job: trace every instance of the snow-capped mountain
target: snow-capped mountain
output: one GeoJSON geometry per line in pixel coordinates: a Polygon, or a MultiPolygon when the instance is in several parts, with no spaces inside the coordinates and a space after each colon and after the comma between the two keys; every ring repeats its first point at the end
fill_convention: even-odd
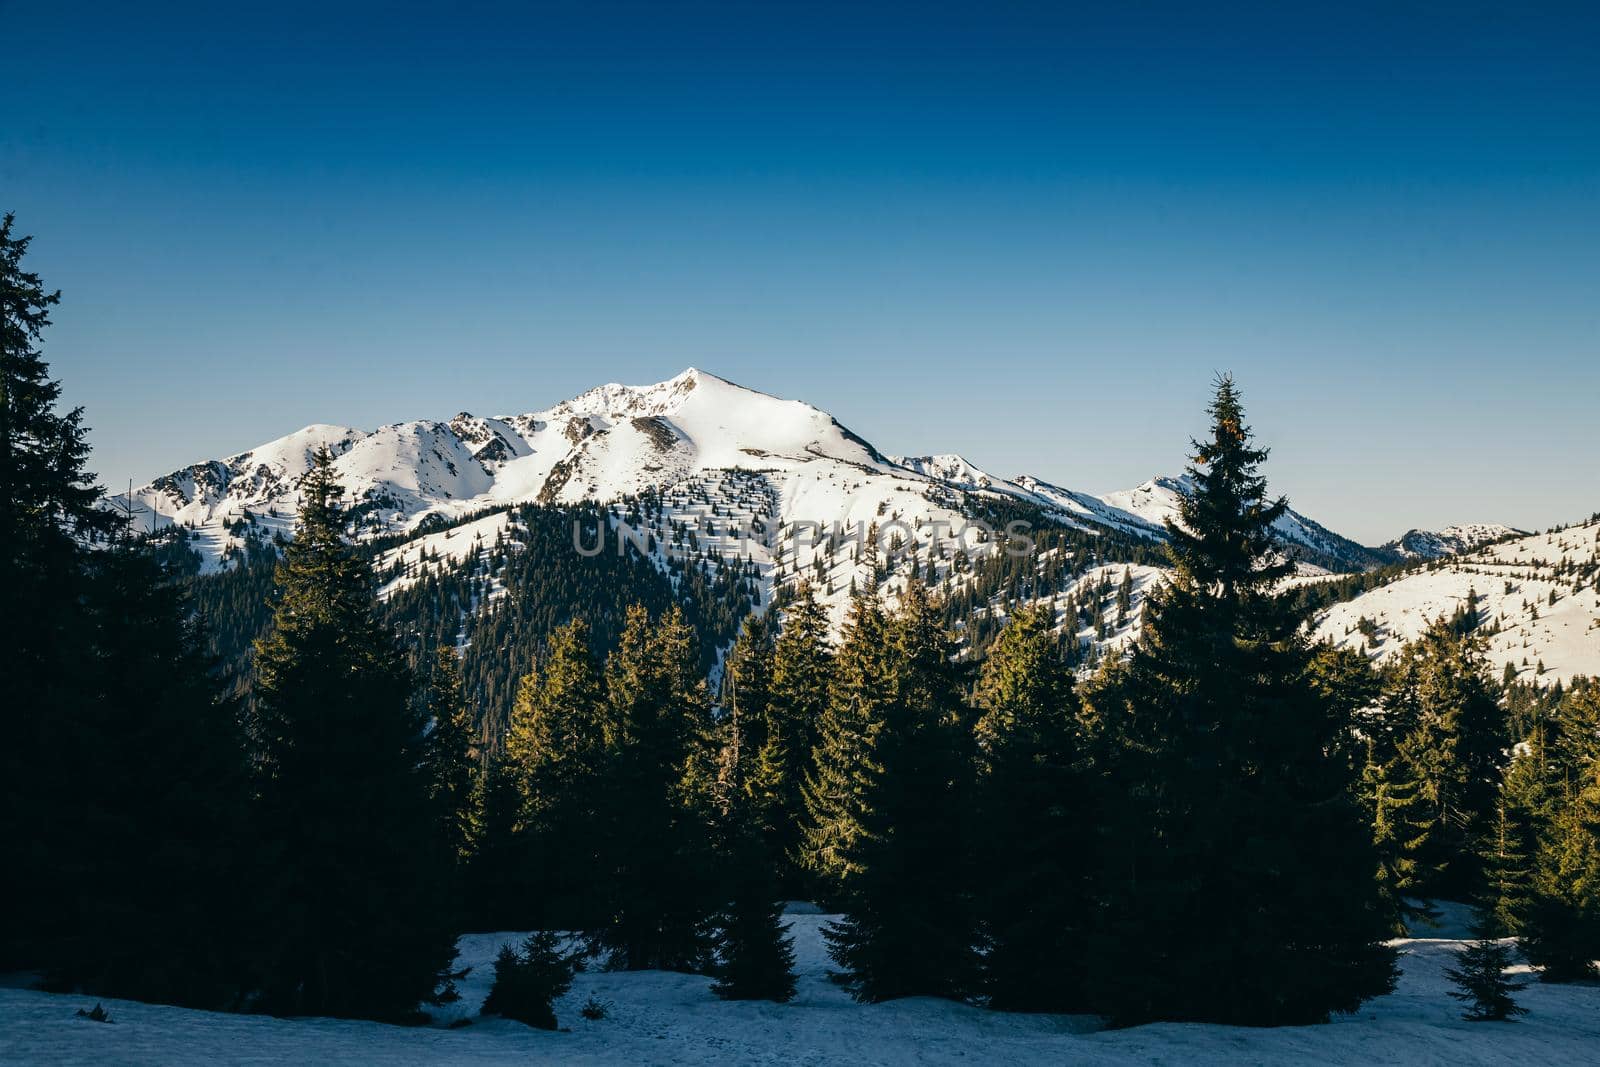
{"type": "MultiPolygon", "coordinates": [[[[292,533],[301,481],[318,449],[329,448],[361,536],[402,535],[380,560],[391,592],[408,584],[426,560],[465,561],[476,544],[491,543],[514,521],[509,509],[522,504],[609,504],[615,521],[643,522],[659,547],[690,539],[699,551],[755,569],[767,603],[773,586],[810,578],[838,619],[852,589],[873,580],[892,598],[912,573],[960,582],[949,561],[950,542],[977,516],[1021,513],[1090,535],[1159,543],[1189,482],[1161,476],[1130,490],[1095,496],[1024,475],[1010,479],[987,472],[957,454],[888,457],[819,408],[755,391],[692,368],[666,381],[646,386],[604,385],[545,409],[488,418],[462,412],[447,420],[401,422],[370,430],[317,424],[232,457],[203,461],[152,481],[132,494],[154,525],[182,524],[206,569],[217,569],[247,538],[292,533]],[[907,545],[916,567],[879,569],[854,549],[840,547],[838,532],[887,530],[907,545]],[[740,530],[783,529],[779,542],[750,540],[740,530]],[[650,498],[644,514],[631,502],[650,498]]],[[[1360,570],[1402,558],[1399,550],[1366,548],[1291,510],[1280,519],[1277,532],[1307,572],[1360,570]]],[[[1082,620],[1098,643],[1115,643],[1133,636],[1144,594],[1160,576],[1125,553],[1097,563],[1052,596],[1100,596],[1127,573],[1135,586],[1131,611],[1118,611],[1116,628],[1082,620]]],[[[1438,547],[1481,541],[1500,528],[1472,527],[1438,534],[1438,547]]],[[[998,552],[994,540],[979,532],[962,546],[974,558],[998,552]]]]}
{"type": "Polygon", "coordinates": [[[1406,572],[1389,582],[1328,610],[1318,621],[1315,636],[1365,650],[1376,660],[1387,660],[1434,621],[1474,605],[1491,665],[1499,671],[1508,663],[1524,681],[1539,676],[1545,683],[1579,674],[1600,677],[1600,518],[1551,532],[1504,540],[1406,572]]]}
{"type": "Polygon", "coordinates": [[[1527,532],[1499,524],[1475,523],[1449,526],[1437,531],[1410,530],[1396,540],[1386,544],[1381,548],[1404,558],[1428,560],[1467,553],[1483,545],[1517,536],[1526,536],[1527,532]]]}

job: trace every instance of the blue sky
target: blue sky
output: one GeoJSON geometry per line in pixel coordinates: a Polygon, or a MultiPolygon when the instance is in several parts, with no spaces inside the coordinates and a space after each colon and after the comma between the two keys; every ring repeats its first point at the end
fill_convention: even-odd
{"type": "Polygon", "coordinates": [[[1001,475],[1026,472],[1095,492],[1177,469],[1215,370],[1233,370],[1273,457],[1268,474],[1299,508],[1346,534],[1377,542],[1408,528],[1482,519],[1537,527],[1600,510],[1600,18],[1582,7],[1447,4],[1219,5],[434,4],[104,5],[0,3],[8,43],[0,77],[0,206],[36,237],[31,262],[64,297],[45,348],[73,403],[86,405],[100,473],[113,486],[244,448],[317,420],[355,424],[537,409],[603,380],[654,382],[690,365],[823,407],[889,452],[957,451],[1001,475]]]}

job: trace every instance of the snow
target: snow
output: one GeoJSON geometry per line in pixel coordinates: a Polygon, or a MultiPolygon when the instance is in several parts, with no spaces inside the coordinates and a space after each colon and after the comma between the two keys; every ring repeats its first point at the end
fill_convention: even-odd
{"type": "Polygon", "coordinates": [[[1107,1031],[1091,1016],[1010,1015],[923,997],[859,1006],[831,981],[820,929],[830,918],[802,905],[789,912],[797,949],[798,995],[790,1004],[719,1001],[705,977],[662,972],[583,972],[554,1007],[565,1032],[546,1032],[475,1014],[492,981],[491,962],[500,944],[522,938],[517,933],[467,935],[461,939],[459,965],[473,968],[460,987],[463,999],[436,1012],[432,1026],[410,1028],[351,1021],[230,1015],[114,1000],[102,1001],[115,1022],[101,1025],[73,1016],[95,999],[0,987],[0,1062],[49,1064],[185,1065],[309,1063],[584,1064],[881,1064],[936,1063],[1234,1064],[1243,1063],[1397,1064],[1592,1063],[1600,1044],[1600,987],[1532,985],[1517,996],[1530,1013],[1514,1024],[1466,1023],[1442,973],[1465,938],[1464,909],[1445,904],[1440,928],[1400,942],[1403,974],[1396,991],[1326,1025],[1268,1029],[1173,1023],[1107,1031]],[[585,1020],[577,1009],[592,996],[610,1006],[606,1019],[585,1020]],[[470,1020],[470,1026],[448,1029],[454,1020],[470,1020]]]}
{"type": "Polygon", "coordinates": [[[1510,662],[1525,681],[1533,679],[1542,660],[1547,671],[1538,679],[1546,684],[1580,675],[1600,676],[1600,593],[1591,582],[1580,589],[1575,569],[1600,560],[1600,520],[1563,529],[1502,541],[1401,576],[1350,601],[1334,606],[1319,619],[1314,635],[1348,647],[1367,648],[1374,661],[1388,660],[1436,619],[1453,614],[1475,592],[1489,664],[1497,675],[1510,662]],[[1377,625],[1376,640],[1369,644],[1357,625],[1364,618],[1377,625]]]}

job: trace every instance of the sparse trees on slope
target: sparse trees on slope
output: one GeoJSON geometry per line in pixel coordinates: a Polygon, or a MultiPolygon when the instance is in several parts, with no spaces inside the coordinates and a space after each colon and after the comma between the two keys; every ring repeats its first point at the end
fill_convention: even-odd
{"type": "Polygon", "coordinates": [[[278,572],[280,595],[270,632],[257,646],[254,734],[260,803],[259,840],[267,853],[258,893],[262,915],[263,1006],[272,1012],[403,1019],[437,994],[455,950],[444,891],[451,859],[442,839],[424,768],[426,727],[395,639],[373,617],[373,581],[367,566],[344,543],[332,457],[324,448],[305,480],[299,529],[278,572]]]}
{"type": "Polygon", "coordinates": [[[1374,877],[1378,862],[1341,751],[1350,722],[1319,691],[1309,675],[1310,650],[1292,601],[1274,592],[1291,565],[1278,557],[1271,531],[1287,504],[1269,499],[1259,469],[1267,453],[1253,446],[1234,383],[1223,377],[1211,403],[1212,434],[1195,445],[1194,492],[1181,502],[1180,522],[1168,524],[1173,580],[1147,603],[1144,628],[1128,669],[1114,689],[1095,694],[1096,712],[1114,739],[1102,818],[1108,826],[1100,892],[1106,915],[1096,926],[1090,971],[1101,977],[1095,996],[1099,1010],[1121,1023],[1174,1019],[1261,1025],[1315,1022],[1393,987],[1394,952],[1382,943],[1394,922],[1374,877]]]}

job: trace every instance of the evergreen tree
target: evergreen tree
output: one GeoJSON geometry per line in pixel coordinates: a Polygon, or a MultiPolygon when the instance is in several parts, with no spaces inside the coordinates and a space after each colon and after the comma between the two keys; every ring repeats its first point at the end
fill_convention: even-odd
{"type": "Polygon", "coordinates": [[[573,970],[572,960],[560,952],[558,937],[550,932],[540,932],[529,936],[519,949],[508,944],[502,946],[494,964],[494,982],[479,1013],[499,1015],[539,1029],[556,1031],[558,1023],[552,1007],[553,1001],[570,990],[573,970]]]}
{"type": "Polygon", "coordinates": [[[864,830],[865,795],[882,768],[874,760],[874,747],[891,695],[888,683],[887,621],[874,594],[856,596],[846,619],[828,690],[828,702],[818,725],[818,739],[805,779],[804,794],[807,816],[798,859],[814,880],[825,902],[836,903],[846,894],[848,881],[858,870],[852,858],[864,830]]]}
{"type": "Polygon", "coordinates": [[[1425,897],[1438,896],[1461,900],[1477,899],[1483,882],[1483,857],[1490,844],[1508,743],[1504,714],[1486,672],[1478,639],[1460,634],[1445,620],[1438,621],[1405,650],[1385,698],[1391,715],[1412,726],[1399,741],[1387,775],[1392,782],[1405,782],[1421,806],[1418,830],[1404,859],[1414,870],[1406,891],[1425,897]]]}
{"type": "Polygon", "coordinates": [[[1374,876],[1378,864],[1343,751],[1350,722],[1314,685],[1300,608],[1274,589],[1293,568],[1276,550],[1271,530],[1287,502],[1268,499],[1260,468],[1267,451],[1253,447],[1234,382],[1225,376],[1216,383],[1210,439],[1194,444],[1191,493],[1180,503],[1180,521],[1168,525],[1172,581],[1145,604],[1145,626],[1117,690],[1096,694],[1096,713],[1114,738],[1104,804],[1103,920],[1096,924],[1089,972],[1098,974],[1097,1007],[1119,1024],[1164,1019],[1267,1025],[1316,1022],[1393,988],[1395,952],[1382,943],[1395,921],[1374,876]]]}
{"type": "Polygon", "coordinates": [[[653,625],[643,607],[630,608],[620,645],[607,662],[607,749],[600,844],[603,920],[591,939],[591,950],[605,953],[614,969],[700,970],[707,961],[713,886],[709,884],[711,797],[701,769],[713,763],[701,749],[707,738],[708,704],[689,625],[675,607],[653,625]]]}
{"type": "Polygon", "coordinates": [[[445,842],[459,870],[464,870],[471,860],[483,829],[483,779],[472,713],[462,693],[458,659],[453,649],[440,646],[428,687],[425,714],[429,726],[426,760],[430,791],[445,842]]]}
{"type": "Polygon", "coordinates": [[[60,389],[37,347],[60,293],[45,290],[38,275],[22,267],[31,238],[15,236],[13,215],[0,218],[0,604],[0,675],[6,691],[0,703],[0,832],[0,868],[12,874],[0,880],[0,967],[34,966],[49,960],[53,944],[76,924],[71,888],[56,875],[71,864],[66,852],[83,847],[71,834],[69,784],[77,781],[72,745],[76,715],[86,696],[79,689],[84,648],[85,542],[110,536],[120,524],[117,516],[96,506],[100,491],[86,465],[90,449],[80,409],[59,411],[60,389]]]}
{"type": "Polygon", "coordinates": [[[467,909],[472,930],[504,930],[529,925],[529,901],[534,897],[529,843],[524,833],[525,777],[504,753],[491,754],[484,772],[483,827],[467,873],[467,909]]]}
{"type": "Polygon", "coordinates": [[[269,635],[257,645],[254,733],[260,802],[260,840],[269,853],[258,894],[262,907],[263,1007],[275,1013],[405,1019],[437,995],[455,951],[444,889],[451,859],[441,835],[425,772],[426,726],[394,637],[373,619],[373,575],[344,542],[332,455],[324,448],[304,481],[299,528],[278,572],[280,594],[269,635]]]}
{"type": "Polygon", "coordinates": [[[50,964],[52,983],[90,993],[216,1009],[235,1005],[251,986],[243,948],[252,922],[248,766],[235,704],[225,698],[212,661],[203,653],[203,636],[178,585],[163,573],[150,547],[126,540],[113,550],[96,553],[84,605],[90,654],[77,668],[85,697],[74,711],[72,746],[77,776],[58,813],[68,831],[55,874],[71,887],[75,916],[50,964]]]}
{"type": "MultiPolygon", "coordinates": [[[[938,611],[920,585],[911,584],[904,593],[899,611],[887,625],[885,656],[887,695],[880,720],[861,737],[865,747],[845,814],[849,825],[834,832],[835,861],[843,874],[844,916],[823,930],[832,958],[841,968],[840,979],[858,1000],[873,1002],[911,995],[966,999],[977,991],[976,931],[959,828],[964,818],[972,756],[952,659],[953,649],[938,611]]],[[[849,637],[839,657],[842,668],[849,660],[849,637]]]]}
{"type": "Polygon", "coordinates": [[[716,948],[712,972],[718,978],[713,990],[724,999],[764,999],[782,1002],[792,999],[795,989],[793,941],[782,918],[782,854],[777,852],[771,826],[777,793],[772,784],[782,760],[770,719],[769,678],[771,646],[763,619],[751,619],[730,657],[727,713],[723,725],[723,745],[717,786],[716,849],[720,876],[716,948]]]}
{"type": "Polygon", "coordinates": [[[606,745],[602,682],[590,651],[588,625],[574,619],[552,634],[541,669],[525,676],[519,688],[506,743],[506,755],[518,776],[523,799],[518,822],[525,839],[529,879],[524,926],[586,928],[600,919],[593,905],[597,867],[598,797],[608,786],[600,777],[606,745]]]}
{"type": "Polygon", "coordinates": [[[1087,817],[1088,796],[1076,732],[1077,718],[1071,678],[1052,636],[1053,610],[1045,606],[1018,611],[1002,630],[981,670],[974,699],[982,714],[977,723],[978,779],[974,842],[977,902],[986,949],[984,979],[991,1007],[1004,1010],[1071,1012],[1080,1004],[1084,929],[1094,909],[1087,876],[1093,848],[1087,817]]]}
{"type": "Polygon", "coordinates": [[[1457,953],[1457,965],[1445,969],[1445,974],[1459,989],[1449,991],[1449,995],[1469,1005],[1462,1017],[1469,1021],[1507,1021],[1527,1012],[1516,1003],[1512,994],[1525,988],[1526,982],[1510,979],[1505,972],[1513,962],[1512,946],[1498,940],[1492,927],[1481,925],[1475,932],[1475,940],[1457,953]]]}
{"type": "Polygon", "coordinates": [[[828,619],[809,582],[802,580],[792,600],[782,610],[782,626],[775,639],[772,654],[768,737],[755,758],[768,766],[760,778],[773,795],[769,820],[774,847],[787,863],[784,882],[791,893],[802,889],[807,875],[805,865],[794,861],[803,854],[804,827],[807,820],[805,784],[812,767],[812,755],[820,740],[821,721],[828,705],[832,662],[828,619]]]}
{"type": "MultiPolygon", "coordinates": [[[[1600,959],[1600,783],[1592,779],[1558,806],[1537,855],[1532,896],[1523,925],[1522,948],[1529,961],[1542,969],[1541,980],[1549,982],[1565,982],[1595,977],[1596,961],[1600,959]]],[[[1591,765],[1590,776],[1595,776],[1600,763],[1591,765]]]]}

